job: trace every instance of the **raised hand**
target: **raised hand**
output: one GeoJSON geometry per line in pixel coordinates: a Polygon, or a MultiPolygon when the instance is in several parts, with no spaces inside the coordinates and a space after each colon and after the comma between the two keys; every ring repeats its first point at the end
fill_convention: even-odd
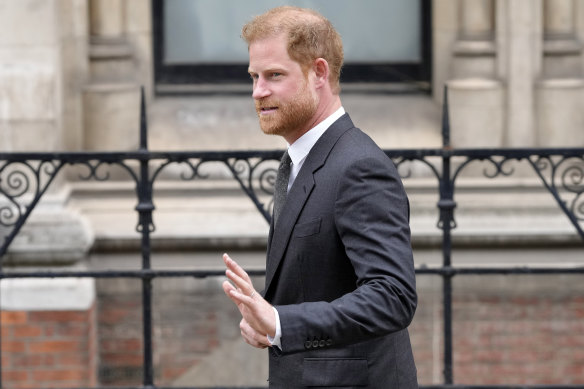
{"type": "Polygon", "coordinates": [[[258,348],[264,348],[271,345],[267,336],[274,337],[276,330],[275,315],[273,307],[255,290],[248,274],[232,259],[227,254],[223,254],[223,259],[227,268],[226,275],[231,282],[227,281],[223,281],[223,289],[226,294],[237,306],[242,316],[240,324],[240,328],[242,336],[247,343],[258,348]]]}

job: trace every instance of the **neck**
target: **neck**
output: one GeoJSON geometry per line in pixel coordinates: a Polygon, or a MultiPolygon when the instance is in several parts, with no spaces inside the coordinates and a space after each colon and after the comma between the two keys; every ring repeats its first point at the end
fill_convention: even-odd
{"type": "Polygon", "coordinates": [[[292,144],[303,135],[331,115],[342,106],[341,100],[339,95],[332,95],[331,98],[326,101],[321,101],[314,116],[307,123],[305,127],[302,131],[297,132],[284,137],[287,143],[291,145],[292,144]]]}

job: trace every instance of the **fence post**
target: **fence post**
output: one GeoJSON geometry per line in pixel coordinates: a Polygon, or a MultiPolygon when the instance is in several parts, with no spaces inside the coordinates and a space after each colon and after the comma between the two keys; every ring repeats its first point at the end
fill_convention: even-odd
{"type": "Polygon", "coordinates": [[[440,211],[440,219],[438,225],[442,230],[442,242],[443,264],[444,273],[442,273],[443,281],[443,313],[444,335],[444,378],[445,384],[453,384],[453,370],[452,366],[453,362],[452,317],[452,281],[453,273],[448,271],[451,269],[451,256],[452,246],[451,229],[455,227],[454,220],[454,208],[457,206],[453,199],[454,190],[451,175],[451,155],[447,152],[451,150],[450,141],[450,129],[448,107],[448,90],[446,85],[444,91],[442,129],[443,146],[442,165],[442,174],[440,178],[440,196],[438,204],[440,211]]]}
{"type": "MultiPolygon", "coordinates": [[[[138,182],[137,193],[139,202],[135,209],[139,214],[139,222],[137,226],[137,230],[142,236],[141,246],[142,260],[142,270],[151,270],[151,264],[150,259],[151,253],[151,248],[150,233],[154,231],[154,226],[152,222],[152,213],[155,208],[153,204],[152,193],[152,183],[149,176],[149,155],[147,137],[147,124],[144,87],[141,91],[140,122],[140,146],[139,151],[143,153],[140,162],[140,177],[138,182]]],[[[142,278],[143,337],[143,383],[145,387],[153,387],[153,368],[152,331],[152,277],[146,274],[142,278]]]]}

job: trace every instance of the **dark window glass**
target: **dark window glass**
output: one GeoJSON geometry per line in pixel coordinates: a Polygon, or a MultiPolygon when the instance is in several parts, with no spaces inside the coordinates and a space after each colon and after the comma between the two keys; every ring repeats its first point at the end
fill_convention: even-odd
{"type": "Polygon", "coordinates": [[[242,25],[253,17],[276,5],[288,4],[316,9],[331,20],[343,38],[345,53],[345,62],[341,82],[402,82],[429,85],[430,77],[430,0],[300,0],[292,1],[244,0],[153,0],[155,68],[156,86],[231,83],[248,83],[247,66],[247,48],[240,35],[242,25]]]}

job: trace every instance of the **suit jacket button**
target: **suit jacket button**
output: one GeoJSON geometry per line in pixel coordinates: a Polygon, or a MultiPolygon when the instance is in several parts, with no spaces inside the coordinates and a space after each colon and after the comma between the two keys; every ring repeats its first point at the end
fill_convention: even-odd
{"type": "Polygon", "coordinates": [[[315,348],[319,346],[319,342],[318,340],[314,340],[312,343],[312,347],[316,347],[315,348]]]}
{"type": "Polygon", "coordinates": [[[324,347],[326,343],[325,340],[320,340],[319,345],[319,347],[324,347]]]}
{"type": "Polygon", "coordinates": [[[306,349],[310,349],[312,346],[312,342],[309,340],[307,340],[304,345],[306,349]]]}
{"type": "Polygon", "coordinates": [[[331,346],[333,343],[332,339],[328,339],[327,341],[326,339],[326,344],[327,346],[331,346]]]}

